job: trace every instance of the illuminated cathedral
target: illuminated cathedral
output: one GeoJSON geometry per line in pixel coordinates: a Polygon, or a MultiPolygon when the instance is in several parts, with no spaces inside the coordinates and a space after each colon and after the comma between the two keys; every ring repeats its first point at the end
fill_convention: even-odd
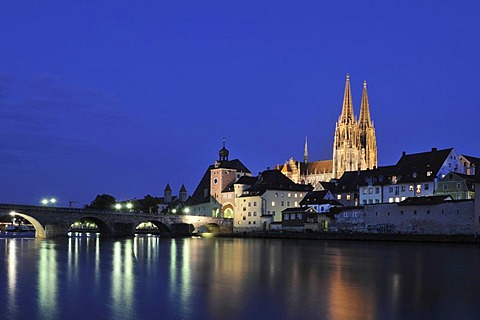
{"type": "Polygon", "coordinates": [[[363,91],[361,103],[360,114],[358,122],[354,114],[349,74],[347,73],[342,110],[335,128],[333,151],[333,159],[309,162],[308,157],[308,145],[306,139],[304,150],[304,161],[297,161],[292,158],[283,165],[277,165],[276,169],[280,171],[296,183],[311,184],[315,187],[321,182],[327,182],[333,179],[339,179],[345,171],[353,171],[371,169],[377,166],[377,152],[375,132],[373,121],[371,120],[366,81],[363,84],[363,91]]]}
{"type": "Polygon", "coordinates": [[[366,80],[363,84],[363,91],[359,119],[357,121],[354,115],[351,91],[350,88],[350,77],[347,73],[342,112],[336,124],[334,139],[333,154],[333,178],[337,179],[341,177],[345,171],[353,171],[371,169],[377,166],[377,152],[375,130],[370,115],[366,80]]]}

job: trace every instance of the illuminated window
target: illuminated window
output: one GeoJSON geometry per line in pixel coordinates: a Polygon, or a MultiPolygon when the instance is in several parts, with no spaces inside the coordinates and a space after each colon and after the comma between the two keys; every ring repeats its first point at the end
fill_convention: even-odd
{"type": "Polygon", "coordinates": [[[388,202],[391,203],[395,202],[394,201],[393,197],[389,197],[389,198],[388,202]]]}
{"type": "Polygon", "coordinates": [[[433,172],[431,171],[427,171],[427,176],[431,176],[433,172]]]}
{"type": "Polygon", "coordinates": [[[340,200],[342,199],[340,198],[342,198],[340,194],[338,196],[337,194],[337,199],[340,200]]]}
{"type": "Polygon", "coordinates": [[[350,200],[351,198],[350,194],[347,194],[346,196],[346,200],[350,200]]]}
{"type": "Polygon", "coordinates": [[[419,183],[416,187],[416,192],[417,194],[421,193],[421,186],[419,183]]]}
{"type": "Polygon", "coordinates": [[[288,197],[291,197],[291,193],[288,193],[288,197]]]}
{"type": "Polygon", "coordinates": [[[398,202],[396,203],[400,202],[400,198],[398,197],[396,197],[395,200],[395,202],[398,202]]]}
{"type": "Polygon", "coordinates": [[[403,201],[407,198],[404,196],[402,198],[401,196],[401,201],[403,201]]]}
{"type": "Polygon", "coordinates": [[[273,201],[272,200],[271,206],[274,207],[275,206],[275,202],[273,201]]]}
{"type": "Polygon", "coordinates": [[[295,207],[297,207],[298,206],[298,202],[296,200],[295,202],[295,207]]]}
{"type": "Polygon", "coordinates": [[[364,187],[363,190],[363,194],[367,194],[367,187],[364,187]]]}
{"type": "Polygon", "coordinates": [[[373,194],[373,188],[369,188],[369,191],[368,189],[369,194],[373,194]]]}
{"type": "Polygon", "coordinates": [[[409,191],[413,191],[414,190],[414,186],[413,185],[409,185],[409,191]]]}
{"type": "Polygon", "coordinates": [[[297,194],[295,192],[294,197],[297,198],[297,194]]]}

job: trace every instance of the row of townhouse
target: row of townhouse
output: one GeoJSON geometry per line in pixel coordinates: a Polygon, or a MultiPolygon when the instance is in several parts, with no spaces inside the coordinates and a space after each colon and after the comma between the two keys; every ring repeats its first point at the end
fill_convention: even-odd
{"type": "Polygon", "coordinates": [[[437,195],[451,195],[454,200],[472,199],[474,193],[475,177],[475,165],[480,159],[462,155],[458,156],[454,148],[439,150],[432,147],[431,151],[413,154],[404,153],[396,165],[378,167],[371,170],[352,172],[347,172],[330,188],[337,195],[337,200],[348,206],[400,202],[410,197],[421,197],[437,195]]]}

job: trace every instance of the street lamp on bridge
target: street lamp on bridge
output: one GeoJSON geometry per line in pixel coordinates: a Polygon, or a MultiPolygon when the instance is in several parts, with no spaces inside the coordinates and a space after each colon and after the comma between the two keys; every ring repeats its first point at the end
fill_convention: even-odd
{"type": "Polygon", "coordinates": [[[47,206],[50,204],[51,204],[53,208],[54,206],[57,201],[55,198],[51,198],[49,199],[45,198],[41,200],[42,205],[47,206]]]}

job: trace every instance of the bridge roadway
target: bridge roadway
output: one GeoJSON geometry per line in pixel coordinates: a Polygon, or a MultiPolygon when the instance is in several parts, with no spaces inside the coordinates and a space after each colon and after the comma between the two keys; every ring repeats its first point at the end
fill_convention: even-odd
{"type": "Polygon", "coordinates": [[[36,238],[52,238],[66,236],[71,226],[74,222],[88,220],[96,223],[100,231],[102,237],[126,237],[134,235],[136,227],[145,222],[150,222],[159,228],[161,232],[175,233],[181,226],[190,225],[197,230],[202,227],[212,232],[231,233],[233,229],[233,220],[229,219],[199,216],[185,215],[172,215],[150,214],[139,212],[105,211],[91,210],[71,208],[36,206],[9,204],[0,204],[0,217],[7,215],[19,216],[30,222],[36,228],[36,238]]]}

